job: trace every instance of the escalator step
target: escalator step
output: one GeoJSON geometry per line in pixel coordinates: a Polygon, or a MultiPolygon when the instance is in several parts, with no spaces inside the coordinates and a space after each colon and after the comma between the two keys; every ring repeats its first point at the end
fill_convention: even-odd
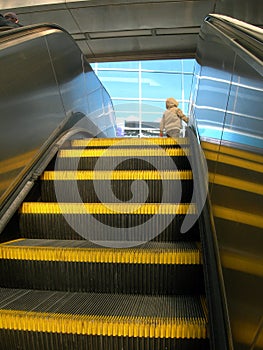
{"type": "Polygon", "coordinates": [[[189,162],[187,158],[190,154],[188,149],[172,148],[163,149],[159,147],[157,148],[136,148],[94,149],[62,149],[58,154],[56,170],[136,170],[191,170],[189,162]]]}
{"type": "Polygon", "coordinates": [[[195,204],[178,204],[148,203],[144,204],[138,203],[48,203],[35,202],[37,203],[24,202],[20,209],[20,230],[22,237],[29,238],[64,239],[86,239],[95,241],[146,242],[154,239],[159,241],[198,240],[198,228],[196,224],[191,227],[188,232],[183,234],[179,231],[183,221],[188,218],[191,220],[197,217],[196,208],[195,204]]]}
{"type": "Polygon", "coordinates": [[[193,177],[191,169],[191,155],[188,138],[156,138],[146,139],[115,138],[111,139],[80,139],[71,141],[70,149],[62,148],[50,164],[47,171],[41,177],[41,198],[39,194],[39,181],[37,187],[38,202],[23,202],[18,213],[20,239],[0,244],[0,329],[1,349],[78,350],[209,350],[207,310],[205,297],[203,265],[199,233],[197,208],[193,194],[193,177]],[[193,223],[186,233],[181,232],[181,226],[188,221],[193,223]]]}
{"type": "Polygon", "coordinates": [[[174,146],[179,147],[183,145],[186,146],[190,144],[188,138],[161,138],[107,138],[103,139],[103,138],[79,139],[71,140],[71,146],[74,147],[83,147],[81,148],[90,147],[88,148],[97,147],[103,148],[106,147],[137,147],[156,147],[156,145],[163,147],[170,147],[174,146]]]}
{"type": "Polygon", "coordinates": [[[139,247],[126,249],[100,247],[87,241],[32,240],[28,239],[21,239],[0,245],[0,278],[2,287],[53,290],[118,293],[155,294],[204,294],[202,276],[201,253],[198,244],[194,242],[184,242],[170,243],[150,242],[139,247]]]}
{"type": "Polygon", "coordinates": [[[161,203],[178,203],[176,202],[186,203],[191,201],[193,188],[192,171],[115,171],[45,171],[41,178],[41,197],[43,202],[54,202],[58,201],[71,202],[77,202],[79,197],[85,202],[116,202],[120,201],[124,202],[132,200],[134,202],[161,203]]]}
{"type": "Polygon", "coordinates": [[[155,156],[164,157],[189,156],[190,154],[188,149],[182,150],[184,149],[180,149],[166,148],[168,149],[155,148],[151,149],[143,148],[136,149],[132,148],[128,149],[124,148],[109,149],[64,149],[60,150],[59,155],[61,157],[67,158],[76,157],[80,158],[81,157],[118,157],[122,156],[129,157],[157,157],[155,156]]]}
{"type": "Polygon", "coordinates": [[[168,180],[172,181],[179,180],[192,180],[193,176],[191,171],[128,171],[108,171],[103,171],[45,171],[41,177],[42,180],[168,180]]]}
{"type": "Polygon", "coordinates": [[[149,349],[149,343],[157,350],[159,345],[165,339],[167,343],[178,345],[183,349],[201,349],[201,344],[207,350],[207,313],[204,297],[180,296],[152,296],[88,293],[57,292],[10,289],[0,289],[2,297],[0,304],[0,320],[1,338],[5,347],[11,336],[16,339],[16,348],[25,348],[26,341],[30,344],[29,349],[36,342],[35,338],[39,339],[40,333],[43,347],[47,349],[47,342],[51,343],[50,349],[57,349],[58,345],[63,349],[71,347],[77,341],[81,344],[80,349],[101,350],[108,349],[107,342],[116,349],[149,349]],[[84,346],[82,337],[86,337],[86,342],[84,346]],[[49,340],[50,333],[55,336],[49,340]],[[59,336],[59,343],[55,342],[59,336]]]}

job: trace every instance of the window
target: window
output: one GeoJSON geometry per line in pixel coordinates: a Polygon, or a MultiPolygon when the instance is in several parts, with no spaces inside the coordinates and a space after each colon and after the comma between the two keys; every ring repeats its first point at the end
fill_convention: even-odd
{"type": "MultiPolygon", "coordinates": [[[[167,97],[175,97],[179,102],[179,106],[187,116],[188,112],[189,102],[195,64],[195,59],[177,59],[175,60],[134,61],[120,62],[96,63],[91,65],[97,75],[107,90],[112,100],[116,115],[117,123],[124,125],[139,125],[139,129],[141,130],[148,126],[154,129],[159,128],[159,122],[165,108],[165,101],[167,97]]],[[[139,136],[134,131],[131,136],[139,136]]]]}

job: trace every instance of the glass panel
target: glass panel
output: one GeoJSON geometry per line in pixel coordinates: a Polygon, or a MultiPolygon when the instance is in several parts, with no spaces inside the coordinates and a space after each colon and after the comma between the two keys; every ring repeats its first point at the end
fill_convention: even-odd
{"type": "Polygon", "coordinates": [[[113,103],[116,116],[116,119],[120,121],[121,120],[139,120],[140,116],[140,107],[138,102],[134,102],[126,100],[113,100],[113,103]]]}
{"type": "Polygon", "coordinates": [[[115,110],[122,111],[134,111],[138,112],[139,110],[139,105],[138,101],[133,101],[124,99],[120,100],[121,99],[114,99],[116,98],[112,99],[114,107],[115,110]]]}
{"type": "Polygon", "coordinates": [[[172,96],[180,100],[182,97],[182,78],[180,74],[171,74],[151,72],[142,72],[142,98],[156,98],[160,99],[161,98],[165,99],[168,97],[172,96]]]}
{"type": "MultiPolygon", "coordinates": [[[[158,121],[158,125],[164,111],[164,107],[162,108],[161,108],[156,104],[151,103],[151,101],[143,102],[141,106],[141,119],[144,121],[152,121],[150,122],[158,121]]],[[[163,106],[163,103],[162,104],[163,106]]]]}
{"type": "Polygon", "coordinates": [[[182,70],[182,65],[181,61],[183,60],[156,60],[152,61],[142,61],[141,64],[141,68],[145,70],[151,70],[160,71],[165,72],[163,71],[181,72],[182,70]]]}
{"type": "Polygon", "coordinates": [[[142,129],[145,124],[159,128],[159,123],[165,108],[165,101],[167,97],[175,97],[179,102],[179,106],[185,114],[188,114],[189,101],[194,68],[196,61],[193,59],[186,59],[182,60],[163,60],[132,62],[113,62],[92,64],[92,67],[96,69],[97,74],[111,97],[116,115],[118,126],[127,123],[137,121],[137,123],[142,122],[142,129]],[[185,75],[181,70],[184,69],[185,75]],[[128,71],[132,69],[136,71],[128,71]]]}
{"type": "Polygon", "coordinates": [[[107,68],[112,69],[136,69],[136,71],[139,67],[139,62],[137,61],[128,61],[124,62],[108,62],[90,64],[94,70],[96,66],[97,69],[103,69],[107,68]]]}
{"type": "Polygon", "coordinates": [[[193,59],[186,59],[182,60],[183,62],[183,72],[186,73],[193,73],[195,64],[196,61],[193,59]]]}
{"type": "Polygon", "coordinates": [[[138,77],[138,72],[130,72],[124,71],[126,72],[116,71],[103,71],[103,70],[99,72],[99,78],[109,93],[113,97],[139,98],[139,91],[138,86],[139,82],[138,77]]]}
{"type": "Polygon", "coordinates": [[[185,100],[189,100],[190,98],[191,86],[192,88],[193,75],[185,75],[187,74],[183,75],[183,79],[184,79],[183,83],[184,87],[184,98],[185,100]]]}
{"type": "Polygon", "coordinates": [[[156,110],[158,110],[162,112],[164,111],[165,107],[165,100],[167,99],[158,100],[154,100],[148,99],[146,100],[142,100],[142,104],[149,105],[156,110]]]}

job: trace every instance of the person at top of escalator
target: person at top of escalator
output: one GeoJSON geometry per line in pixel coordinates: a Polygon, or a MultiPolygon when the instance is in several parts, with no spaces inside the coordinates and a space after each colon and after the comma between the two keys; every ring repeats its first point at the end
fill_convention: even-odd
{"type": "Polygon", "coordinates": [[[182,111],[178,106],[179,105],[178,101],[171,97],[166,99],[166,110],[163,114],[162,118],[160,122],[160,137],[163,137],[163,134],[164,130],[165,130],[168,137],[172,137],[175,138],[179,137],[181,129],[182,129],[182,120],[187,123],[188,123],[188,117],[186,117],[182,111]]]}
{"type": "Polygon", "coordinates": [[[0,15],[0,27],[10,27],[10,29],[13,28],[18,28],[21,26],[16,23],[14,23],[7,19],[1,14],[0,15]]]}
{"type": "Polygon", "coordinates": [[[4,14],[5,19],[6,19],[11,22],[15,24],[20,27],[22,27],[22,26],[19,22],[18,15],[17,17],[16,13],[12,12],[8,12],[4,14]]]}

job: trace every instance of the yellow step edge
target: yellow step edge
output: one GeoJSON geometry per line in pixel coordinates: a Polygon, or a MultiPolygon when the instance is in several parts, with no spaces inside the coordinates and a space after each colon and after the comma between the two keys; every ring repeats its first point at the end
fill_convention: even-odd
{"type": "Polygon", "coordinates": [[[164,265],[171,264],[201,264],[201,257],[200,250],[192,248],[193,249],[158,249],[120,249],[86,248],[45,247],[37,246],[8,246],[0,244],[0,259],[24,260],[37,261],[75,262],[88,263],[107,263],[130,264],[160,264],[164,265]]]}
{"type": "Polygon", "coordinates": [[[59,157],[63,158],[90,157],[154,157],[158,156],[159,157],[182,156],[189,156],[189,149],[184,150],[180,148],[178,149],[171,148],[163,149],[160,148],[156,149],[134,149],[118,148],[114,149],[64,149],[59,152],[59,157]]]}
{"type": "Polygon", "coordinates": [[[23,238],[18,238],[20,239],[16,239],[9,241],[1,243],[0,245],[5,245],[12,244],[16,242],[20,242],[26,240],[23,238]]]}
{"type": "Polygon", "coordinates": [[[170,204],[132,203],[103,203],[72,203],[28,202],[24,202],[20,209],[20,214],[121,214],[160,215],[173,215],[196,214],[197,212],[196,205],[191,203],[189,204],[182,203],[176,204],[170,204]]]}
{"type": "Polygon", "coordinates": [[[164,145],[189,144],[189,139],[187,138],[146,138],[135,139],[131,138],[109,138],[103,139],[97,138],[94,138],[90,139],[80,139],[72,140],[70,144],[74,147],[78,147],[99,146],[107,146],[118,145],[118,144],[127,146],[140,145],[164,145]]]}
{"type": "Polygon", "coordinates": [[[14,310],[0,310],[0,329],[26,331],[70,334],[114,336],[149,338],[190,338],[203,339],[207,338],[207,322],[205,318],[192,318],[188,319],[184,318],[142,317],[108,316],[86,315],[79,315],[48,313],[14,310]]]}
{"type": "Polygon", "coordinates": [[[192,180],[193,176],[191,171],[184,170],[180,171],[138,171],[132,170],[126,171],[116,170],[114,171],[46,171],[41,175],[41,180],[76,180],[192,180]]]}

